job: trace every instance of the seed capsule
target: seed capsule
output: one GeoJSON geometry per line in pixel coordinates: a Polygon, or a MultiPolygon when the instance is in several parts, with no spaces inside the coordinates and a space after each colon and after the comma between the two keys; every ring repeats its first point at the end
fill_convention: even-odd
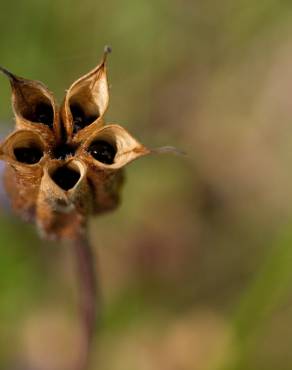
{"type": "Polygon", "coordinates": [[[35,222],[41,235],[50,239],[74,239],[76,235],[84,232],[89,216],[115,209],[119,203],[120,193],[123,182],[123,167],[134,160],[151,152],[137,141],[121,126],[114,124],[105,125],[103,118],[108,106],[109,92],[106,71],[106,56],[110,49],[106,49],[102,62],[97,67],[74,82],[67,91],[61,108],[58,107],[53,94],[40,82],[17,77],[3,68],[0,69],[9,79],[12,87],[12,102],[16,120],[16,130],[4,142],[0,147],[0,159],[7,161],[7,169],[5,177],[5,184],[15,210],[26,219],[35,222]]]}

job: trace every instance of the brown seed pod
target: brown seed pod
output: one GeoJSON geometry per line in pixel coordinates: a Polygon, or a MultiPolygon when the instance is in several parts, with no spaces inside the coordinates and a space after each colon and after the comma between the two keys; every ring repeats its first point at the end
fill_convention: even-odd
{"type": "Polygon", "coordinates": [[[1,146],[2,152],[1,156],[7,163],[4,179],[4,183],[8,194],[11,200],[13,209],[26,220],[33,221],[35,217],[36,204],[43,172],[43,165],[47,162],[48,158],[44,150],[49,148],[38,134],[29,130],[17,130],[8,137],[1,146]]]}
{"type": "Polygon", "coordinates": [[[86,228],[88,216],[115,209],[119,202],[119,197],[124,178],[123,169],[129,162],[152,152],[176,151],[169,147],[151,151],[136,140],[122,127],[116,124],[104,125],[104,117],[109,101],[109,91],[107,79],[106,62],[107,55],[110,50],[106,48],[101,62],[97,67],[74,82],[67,91],[62,105],[59,109],[51,92],[41,82],[20,78],[0,66],[0,70],[9,78],[12,89],[12,103],[16,121],[15,131],[0,145],[0,159],[6,161],[5,185],[15,211],[27,220],[35,222],[42,236],[51,239],[74,239],[82,234],[86,228]]]}
{"type": "Polygon", "coordinates": [[[109,49],[107,48],[100,64],[90,72],[75,81],[67,91],[63,103],[59,109],[51,92],[41,82],[20,78],[0,66],[1,71],[9,78],[12,90],[12,103],[16,124],[14,132],[8,136],[0,146],[0,158],[6,162],[6,169],[4,183],[14,210],[24,219],[35,223],[40,234],[47,239],[70,240],[76,255],[81,291],[81,312],[83,323],[83,332],[75,370],[86,370],[94,332],[98,291],[96,284],[94,260],[86,232],[87,222],[90,216],[115,209],[119,203],[120,193],[124,180],[124,167],[133,160],[151,153],[178,152],[175,148],[167,147],[150,150],[133,137],[122,126],[115,124],[104,125],[104,117],[109,101],[109,93],[106,68],[106,59],[109,49]]]}

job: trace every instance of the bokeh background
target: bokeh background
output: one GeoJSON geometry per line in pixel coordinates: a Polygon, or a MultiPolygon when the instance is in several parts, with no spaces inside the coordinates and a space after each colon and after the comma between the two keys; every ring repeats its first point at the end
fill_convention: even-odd
{"type": "MultiPolygon", "coordinates": [[[[91,369],[116,370],[287,370],[292,368],[292,175],[292,5],[289,1],[263,0],[177,0],[75,1],[45,0],[8,1],[2,0],[0,17],[0,63],[18,75],[44,81],[61,102],[65,90],[76,79],[98,63],[105,44],[111,44],[113,52],[109,59],[109,78],[111,86],[111,99],[106,121],[120,123],[148,147],[173,145],[188,152],[187,158],[168,155],[153,156],[141,159],[129,166],[122,204],[116,212],[91,221],[90,234],[100,273],[104,304],[103,318],[96,338],[91,369]]],[[[0,236],[0,369],[27,370],[71,370],[78,343],[78,284],[74,272],[74,260],[69,246],[40,241],[34,228],[14,218],[1,194],[0,236]]],[[[0,110],[1,132],[4,136],[13,127],[9,83],[1,76],[0,87],[0,110]]]]}

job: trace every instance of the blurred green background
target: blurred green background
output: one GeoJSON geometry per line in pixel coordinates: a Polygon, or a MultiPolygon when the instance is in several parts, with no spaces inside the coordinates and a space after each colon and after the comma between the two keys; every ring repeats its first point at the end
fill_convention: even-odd
{"type": "MultiPolygon", "coordinates": [[[[94,348],[92,369],[115,370],[287,370],[292,368],[292,197],[291,185],[292,137],[292,5],[290,1],[262,0],[213,1],[209,0],[169,0],[84,1],[28,0],[1,2],[0,25],[0,64],[21,76],[43,81],[61,101],[65,90],[72,82],[98,63],[105,44],[111,44],[113,52],[109,59],[109,79],[111,86],[111,100],[106,120],[121,124],[148,147],[173,145],[187,151],[187,158],[165,155],[144,158],[128,166],[122,205],[116,212],[91,221],[90,234],[101,273],[100,278],[104,299],[103,322],[94,348]]],[[[3,205],[0,217],[0,369],[43,370],[70,370],[78,344],[78,319],[77,314],[78,286],[74,273],[74,261],[69,246],[40,241],[33,227],[17,220],[3,205]]],[[[3,135],[13,127],[9,86],[5,78],[0,79],[0,119],[3,135]]]]}

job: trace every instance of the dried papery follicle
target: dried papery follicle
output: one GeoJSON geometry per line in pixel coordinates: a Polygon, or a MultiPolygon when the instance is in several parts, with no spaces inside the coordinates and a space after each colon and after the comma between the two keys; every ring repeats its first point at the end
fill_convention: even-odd
{"type": "Polygon", "coordinates": [[[9,136],[3,144],[2,147],[2,156],[7,162],[6,171],[4,177],[4,184],[7,192],[11,200],[13,209],[26,220],[34,221],[35,215],[35,211],[40,184],[43,173],[43,169],[42,165],[46,162],[45,151],[46,146],[39,135],[27,130],[19,130],[9,136]]]}
{"type": "Polygon", "coordinates": [[[120,191],[124,181],[123,167],[130,162],[140,157],[149,153],[149,150],[132,137],[125,129],[118,125],[111,124],[95,131],[80,147],[78,153],[80,157],[88,166],[88,178],[92,186],[94,205],[93,212],[97,214],[114,209],[119,204],[120,198],[120,191]]]}
{"type": "Polygon", "coordinates": [[[61,115],[64,122],[65,129],[68,135],[74,134],[73,140],[78,141],[82,140],[82,138],[91,133],[96,127],[100,127],[103,123],[102,118],[107,109],[109,101],[109,95],[106,71],[106,57],[110,50],[111,49],[106,49],[102,62],[94,69],[80,78],[71,85],[66,94],[61,110],[61,115]]]}
{"type": "Polygon", "coordinates": [[[3,68],[0,68],[0,70],[9,78],[12,90],[12,104],[15,115],[16,123],[16,127],[20,129],[31,129],[38,132],[43,135],[46,140],[52,139],[51,131],[55,131],[57,137],[60,137],[60,126],[58,116],[58,109],[53,95],[44,84],[40,82],[19,77],[15,75],[3,68]]]}
{"type": "Polygon", "coordinates": [[[47,163],[44,169],[44,174],[41,182],[37,206],[37,224],[42,235],[52,240],[57,237],[63,239],[74,239],[78,233],[84,232],[88,216],[91,206],[90,192],[87,177],[87,168],[84,163],[78,160],[70,160],[65,163],[57,160],[47,163]]]}
{"type": "Polygon", "coordinates": [[[82,148],[86,153],[87,162],[93,160],[99,168],[107,168],[112,170],[116,170],[122,168],[130,162],[140,157],[150,153],[149,149],[148,149],[131,136],[123,127],[115,124],[110,124],[98,130],[85,141],[82,148]]]}

